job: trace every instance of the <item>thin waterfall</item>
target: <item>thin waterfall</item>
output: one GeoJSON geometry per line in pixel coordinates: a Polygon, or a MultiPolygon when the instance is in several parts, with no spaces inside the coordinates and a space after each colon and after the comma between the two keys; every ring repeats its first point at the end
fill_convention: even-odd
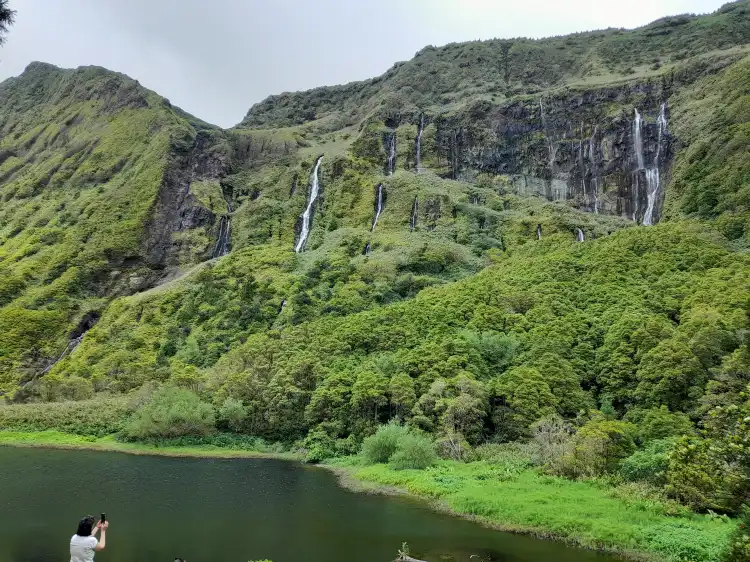
{"type": "Polygon", "coordinates": [[[551,176],[554,176],[555,172],[555,165],[558,147],[550,138],[548,127],[543,104],[543,99],[540,97],[539,104],[540,106],[541,120],[548,146],[548,163],[550,170],[551,176]]]}
{"type": "Polygon", "coordinates": [[[645,169],[643,150],[643,143],[642,134],[643,122],[640,114],[637,108],[634,109],[635,117],[633,124],[633,129],[632,133],[634,150],[636,155],[636,169],[633,175],[633,191],[632,195],[633,207],[632,220],[637,223],[638,217],[639,203],[640,195],[641,171],[645,169]]]}
{"type": "Polygon", "coordinates": [[[581,132],[579,140],[579,162],[580,164],[579,168],[581,173],[581,180],[583,197],[585,202],[587,197],[586,190],[585,176],[584,147],[583,141],[584,137],[584,124],[582,121],[581,126],[581,132]]]}
{"type": "Polygon", "coordinates": [[[417,223],[418,213],[418,197],[415,196],[413,203],[412,208],[409,225],[410,225],[410,231],[414,231],[416,227],[417,223]]]}
{"type": "Polygon", "coordinates": [[[363,251],[363,255],[365,256],[369,256],[371,253],[371,245],[370,241],[368,241],[365,246],[363,251]]]}
{"type": "Polygon", "coordinates": [[[42,371],[41,375],[47,374],[52,368],[64,358],[72,353],[78,346],[81,342],[86,332],[84,332],[77,337],[70,339],[67,345],[61,354],[53,361],[42,371]]]}
{"type": "Polygon", "coordinates": [[[542,228],[541,224],[537,224],[536,231],[538,241],[542,239],[542,228]]]}
{"type": "Polygon", "coordinates": [[[394,130],[391,134],[389,142],[388,151],[387,168],[386,166],[387,175],[391,175],[395,172],[396,158],[396,133],[394,130]]]}
{"type": "Polygon", "coordinates": [[[593,133],[589,140],[589,158],[591,165],[592,172],[591,187],[592,196],[594,201],[594,213],[599,214],[598,185],[598,171],[596,157],[596,138],[598,130],[595,125],[593,133]]]}
{"type": "Polygon", "coordinates": [[[584,242],[585,240],[585,235],[582,229],[580,228],[576,228],[576,238],[577,242],[584,242]]]}
{"type": "Polygon", "coordinates": [[[310,232],[312,216],[314,205],[319,194],[319,170],[323,157],[321,155],[317,160],[313,171],[310,178],[310,189],[309,200],[305,210],[302,215],[302,226],[298,243],[295,247],[295,253],[302,253],[310,232]]]}
{"type": "Polygon", "coordinates": [[[228,254],[230,250],[231,228],[231,214],[233,210],[230,199],[223,193],[228,213],[220,218],[219,231],[216,244],[212,253],[212,258],[217,258],[228,254]]]}
{"type": "Polygon", "coordinates": [[[634,148],[636,153],[637,169],[641,170],[645,168],[643,151],[642,128],[642,119],[637,107],[635,110],[635,118],[633,124],[633,136],[634,148]]]}
{"type": "Polygon", "coordinates": [[[425,120],[424,114],[421,114],[420,119],[417,136],[415,142],[415,147],[416,169],[417,173],[421,173],[423,170],[421,164],[421,141],[424,128],[425,120]]]}
{"type": "Polygon", "coordinates": [[[646,171],[646,176],[648,189],[647,198],[647,206],[643,220],[643,225],[648,226],[653,225],[654,211],[660,192],[660,161],[661,157],[663,140],[667,132],[666,103],[662,103],[659,117],[657,121],[658,129],[658,136],[657,149],[654,161],[653,167],[646,171]]]}
{"type": "Polygon", "coordinates": [[[383,209],[384,199],[384,188],[381,182],[377,187],[376,210],[373,222],[371,227],[371,231],[374,231],[377,224],[380,216],[383,209]]]}

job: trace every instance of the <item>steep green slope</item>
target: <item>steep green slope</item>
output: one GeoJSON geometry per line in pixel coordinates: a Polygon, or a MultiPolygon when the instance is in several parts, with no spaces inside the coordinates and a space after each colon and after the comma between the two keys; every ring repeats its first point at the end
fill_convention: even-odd
{"type": "Polygon", "coordinates": [[[250,409],[247,431],[275,438],[292,433],[299,435],[319,424],[339,438],[358,432],[397,413],[433,431],[439,431],[447,408],[466,408],[463,433],[477,439],[498,433],[508,439],[524,435],[527,425],[550,408],[564,416],[572,416],[606,398],[622,413],[629,408],[667,406],[696,415],[707,381],[733,361],[749,327],[748,314],[750,266],[747,255],[732,253],[717,236],[689,223],[648,229],[629,229],[600,240],[578,244],[555,239],[529,245],[507,255],[498,254],[496,264],[466,281],[423,291],[413,300],[339,319],[328,318],[255,336],[223,358],[205,379],[219,402],[226,396],[240,397],[250,409]]]}
{"type": "Polygon", "coordinates": [[[168,268],[205,259],[204,247],[212,237],[213,216],[187,193],[191,173],[186,169],[195,153],[196,130],[165,101],[127,77],[92,66],[68,72],[42,63],[32,63],[23,75],[0,84],[0,198],[0,391],[11,391],[20,379],[34,376],[74,338],[78,337],[97,318],[112,296],[134,292],[153,283],[168,268]],[[183,231],[183,240],[172,239],[172,232],[183,231]],[[185,220],[185,212],[193,212],[194,221],[185,220]]]}
{"type": "Polygon", "coordinates": [[[60,374],[75,374],[99,387],[126,390],[149,380],[198,376],[195,369],[212,366],[221,356],[253,334],[299,324],[322,315],[340,317],[414,296],[424,287],[443,284],[477,272],[487,264],[486,249],[511,251],[536,242],[538,224],[545,238],[574,242],[577,228],[588,238],[599,237],[630,224],[611,217],[587,215],[558,204],[512,196],[501,197],[494,191],[430,176],[399,173],[385,180],[386,200],[375,231],[371,231],[375,187],[368,176],[361,176],[361,187],[351,174],[337,180],[330,177],[329,167],[322,166],[324,202],[315,214],[313,233],[304,254],[294,254],[294,223],[304,207],[304,188],[290,198],[286,181],[276,193],[266,191],[233,214],[235,249],[222,259],[199,268],[181,280],[114,302],[72,355],[59,362],[47,377],[46,390],[60,374]],[[415,198],[422,202],[413,231],[409,225],[415,198]],[[276,217],[268,211],[269,207],[290,210],[276,217]],[[254,237],[245,242],[243,234],[254,237]]]}
{"type": "Polygon", "coordinates": [[[126,78],[97,69],[63,71],[40,65],[2,86],[6,103],[2,194],[16,223],[5,227],[0,266],[8,296],[0,313],[3,390],[25,400],[81,399],[97,391],[126,392],[151,381],[168,381],[198,391],[218,408],[228,398],[242,401],[237,431],[283,440],[315,436],[352,443],[395,416],[442,437],[455,431],[469,441],[525,439],[534,421],[552,413],[586,421],[599,406],[615,417],[662,405],[701,421],[712,403],[736,403],[746,371],[748,275],[747,141],[749,2],[742,0],[710,16],[667,18],[639,30],[598,32],[540,41],[493,41],[426,49],[374,81],[274,97],[254,107],[240,127],[223,132],[185,114],[126,78]],[[92,143],[60,176],[71,141],[92,143]],[[49,122],[71,129],[55,136],[49,122]],[[133,119],[124,133],[116,124],[133,119]],[[39,316],[35,325],[18,319],[39,316]]]}

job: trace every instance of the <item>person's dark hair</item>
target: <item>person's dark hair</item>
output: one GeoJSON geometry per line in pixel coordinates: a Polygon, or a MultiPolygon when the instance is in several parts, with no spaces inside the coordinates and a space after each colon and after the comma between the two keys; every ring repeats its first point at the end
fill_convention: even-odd
{"type": "Polygon", "coordinates": [[[95,519],[92,515],[88,515],[80,520],[76,534],[79,536],[91,536],[92,530],[95,523],[95,519]]]}

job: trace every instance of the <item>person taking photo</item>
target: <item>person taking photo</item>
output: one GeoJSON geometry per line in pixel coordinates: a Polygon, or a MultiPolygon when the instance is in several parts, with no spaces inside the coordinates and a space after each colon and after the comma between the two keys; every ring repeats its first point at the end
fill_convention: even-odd
{"type": "Polygon", "coordinates": [[[93,562],[95,553],[104,549],[106,545],[106,533],[109,523],[108,521],[101,521],[95,524],[95,518],[89,515],[80,520],[76,534],[73,535],[70,542],[70,554],[71,558],[70,562],[93,562]],[[97,541],[95,534],[101,530],[100,539],[97,541]]]}

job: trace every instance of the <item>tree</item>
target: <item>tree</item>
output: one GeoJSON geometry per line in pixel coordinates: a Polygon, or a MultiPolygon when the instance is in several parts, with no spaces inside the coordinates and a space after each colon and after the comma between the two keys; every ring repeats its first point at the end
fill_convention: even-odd
{"type": "Polygon", "coordinates": [[[411,377],[405,373],[399,372],[392,376],[389,383],[388,390],[392,412],[394,415],[402,418],[411,411],[416,401],[416,396],[414,387],[414,383],[411,377]]]}
{"type": "Polygon", "coordinates": [[[15,21],[16,11],[10,9],[9,4],[9,0],[0,0],[0,45],[4,44],[6,40],[5,36],[8,32],[10,27],[15,21]]]}
{"type": "Polygon", "coordinates": [[[526,367],[514,367],[495,380],[494,391],[497,404],[493,417],[496,429],[503,439],[511,440],[527,434],[529,430],[529,426],[541,418],[554,414],[558,401],[551,391],[549,386],[537,369],[526,367]]]}
{"type": "Polygon", "coordinates": [[[636,388],[635,395],[640,404],[652,407],[666,405],[673,411],[688,411],[696,405],[707,380],[707,373],[701,363],[686,344],[678,340],[670,339],[661,342],[648,352],[642,360],[637,373],[638,384],[636,388]]]}
{"type": "Polygon", "coordinates": [[[559,464],[559,468],[563,474],[568,476],[585,477],[597,476],[615,470],[620,460],[631,455],[635,450],[634,436],[636,429],[632,423],[612,420],[592,420],[584,425],[576,434],[573,441],[573,449],[559,464]]]}
{"type": "Polygon", "coordinates": [[[652,440],[695,434],[695,429],[689,417],[683,413],[671,413],[665,405],[658,408],[645,409],[637,408],[630,410],[622,420],[634,423],[637,427],[636,441],[640,444],[644,444],[652,440]]]}
{"type": "Polygon", "coordinates": [[[472,379],[467,372],[458,376],[452,383],[458,392],[456,396],[445,400],[445,406],[441,421],[444,431],[450,434],[456,433],[463,436],[472,444],[477,444],[481,441],[484,431],[484,422],[486,417],[487,393],[485,386],[480,382],[472,379]]]}
{"type": "Polygon", "coordinates": [[[386,396],[389,382],[383,375],[370,371],[359,372],[356,381],[352,387],[351,396],[352,406],[361,410],[364,414],[366,418],[372,417],[376,422],[378,418],[378,408],[386,404],[388,400],[386,396]]]}

